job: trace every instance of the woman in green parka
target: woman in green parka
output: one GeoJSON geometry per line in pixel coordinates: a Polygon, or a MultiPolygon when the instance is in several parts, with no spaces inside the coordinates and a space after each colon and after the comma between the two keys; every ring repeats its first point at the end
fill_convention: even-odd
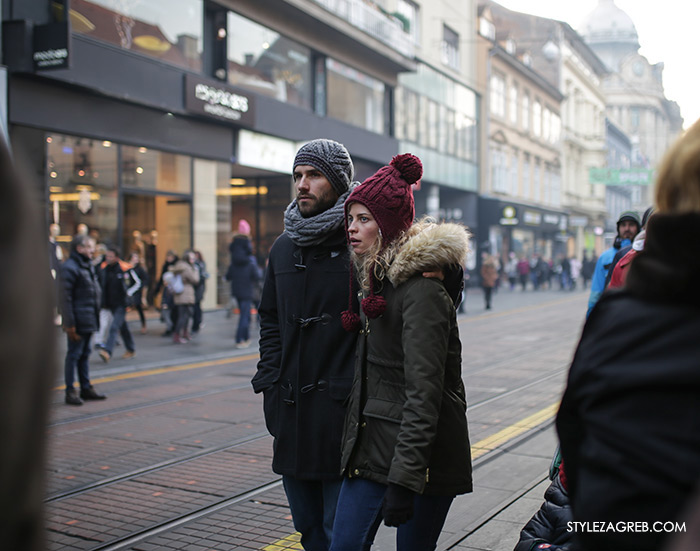
{"type": "Polygon", "coordinates": [[[353,191],[345,203],[347,233],[353,264],[360,286],[360,315],[354,312],[352,296],[349,310],[343,313],[343,324],[347,331],[359,331],[357,362],[346,417],[342,446],[341,468],[344,478],[334,523],[331,551],[369,550],[382,519],[389,526],[397,526],[397,549],[401,551],[433,551],[454,496],[472,491],[471,462],[466,413],[466,397],[461,375],[461,349],[454,305],[440,278],[423,277],[424,271],[439,273],[442,267],[463,265],[468,250],[469,234],[464,226],[423,221],[413,224],[415,210],[411,186],[422,177],[422,164],[418,158],[406,153],[398,156],[353,191]]]}

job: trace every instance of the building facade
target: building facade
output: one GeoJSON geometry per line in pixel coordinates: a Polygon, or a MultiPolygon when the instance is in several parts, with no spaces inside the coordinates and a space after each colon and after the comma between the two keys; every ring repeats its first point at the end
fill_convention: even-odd
{"type": "Polygon", "coordinates": [[[492,1],[488,0],[482,4],[489,7],[498,35],[527,46],[526,54],[531,69],[563,94],[561,105],[561,205],[569,217],[567,231],[570,235],[566,247],[568,255],[582,258],[584,249],[592,244],[597,253],[603,250],[603,235],[605,219],[605,186],[588,180],[589,169],[605,167],[605,98],[601,89],[601,78],[607,73],[603,63],[570,26],[563,22],[509,10],[492,1]]]}
{"type": "Polygon", "coordinates": [[[487,122],[482,126],[481,177],[480,224],[479,243],[483,253],[497,254],[504,265],[510,253],[529,258],[535,253],[549,259],[566,251],[568,217],[562,206],[562,126],[560,113],[563,97],[560,90],[532,69],[529,44],[525,48],[506,31],[497,27],[490,6],[482,5],[479,10],[478,31],[479,89],[485,99],[482,103],[482,119],[487,122]]]}
{"type": "MultiPolygon", "coordinates": [[[[436,2],[405,0],[396,0],[386,9],[396,9],[404,17],[416,48],[416,71],[400,73],[395,94],[395,133],[400,150],[414,153],[423,160],[424,172],[420,185],[414,192],[417,216],[429,215],[435,218],[463,223],[475,234],[478,224],[477,208],[478,188],[478,130],[480,123],[479,96],[473,88],[476,67],[474,45],[470,43],[475,17],[475,3],[471,0],[464,2],[436,2]]],[[[473,269],[473,257],[468,261],[473,269]]]]}
{"type": "Polygon", "coordinates": [[[262,265],[273,240],[283,230],[283,212],[293,195],[290,174],[295,151],[302,142],[325,136],[346,144],[354,160],[358,179],[364,179],[400,151],[393,127],[394,94],[400,73],[416,70],[415,44],[398,17],[362,0],[244,0],[212,2],[200,0],[151,0],[137,3],[112,0],[9,0],[2,3],[4,59],[9,75],[8,123],[10,140],[17,158],[28,166],[46,210],[46,222],[60,225],[59,242],[66,246],[80,224],[85,224],[100,242],[115,244],[125,252],[143,250],[148,271],[157,279],[167,250],[200,249],[213,276],[205,298],[205,307],[227,302],[227,286],[222,279],[228,264],[228,243],[241,218],[252,224],[254,248],[262,265]]]}
{"type": "MultiPolygon", "coordinates": [[[[663,63],[652,64],[638,52],[640,46],[637,32],[632,19],[611,0],[599,0],[598,5],[584,20],[579,27],[579,31],[584,40],[605,64],[608,72],[602,79],[601,86],[606,98],[608,118],[631,139],[632,151],[629,168],[654,171],[665,152],[681,131],[683,123],[679,106],[665,97],[663,82],[663,63]]],[[[650,192],[654,178],[650,176],[632,190],[632,208],[641,213],[653,202],[650,192]]],[[[611,210],[608,227],[617,213],[611,210]]]]}

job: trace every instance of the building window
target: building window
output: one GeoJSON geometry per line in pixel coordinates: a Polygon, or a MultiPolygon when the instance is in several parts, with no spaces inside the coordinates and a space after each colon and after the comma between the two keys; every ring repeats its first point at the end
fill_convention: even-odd
{"type": "Polygon", "coordinates": [[[530,126],[530,98],[529,93],[525,92],[522,97],[522,113],[521,118],[522,128],[527,131],[529,130],[530,126]]]}
{"type": "Polygon", "coordinates": [[[438,115],[438,104],[434,101],[428,99],[428,146],[432,149],[437,149],[438,147],[439,124],[438,115]]]}
{"type": "Polygon", "coordinates": [[[511,124],[515,126],[517,125],[518,117],[518,88],[516,84],[511,84],[509,92],[509,115],[511,124]]]}
{"type": "Polygon", "coordinates": [[[640,111],[639,107],[630,107],[630,126],[631,130],[635,131],[639,129],[640,121],[640,111]]]}
{"type": "Polygon", "coordinates": [[[543,137],[546,142],[551,142],[551,118],[552,112],[545,106],[543,114],[543,137]]]}
{"type": "Polygon", "coordinates": [[[380,81],[335,60],[328,58],[326,62],[327,74],[327,93],[328,97],[327,108],[328,116],[377,133],[384,133],[385,85],[380,81]]]}
{"type": "Polygon", "coordinates": [[[484,37],[491,40],[495,40],[496,34],[495,29],[495,25],[490,21],[482,17],[479,20],[479,33],[484,37]]]}
{"type": "Polygon", "coordinates": [[[397,6],[397,12],[405,18],[408,25],[408,29],[405,29],[417,45],[420,41],[419,14],[419,6],[410,0],[399,0],[397,6]]]}
{"type": "Polygon", "coordinates": [[[454,69],[459,69],[459,35],[447,26],[443,26],[442,57],[442,62],[446,65],[454,69]]]}
{"type": "Polygon", "coordinates": [[[532,125],[533,133],[536,137],[540,137],[542,134],[542,106],[538,99],[533,104],[532,121],[532,125]]]}
{"type": "Polygon", "coordinates": [[[491,155],[491,164],[492,186],[493,192],[502,193],[507,193],[507,154],[501,150],[493,149],[491,155]]]}
{"type": "Polygon", "coordinates": [[[517,196],[518,192],[519,157],[519,153],[518,149],[513,149],[511,158],[510,167],[510,194],[513,196],[517,196]]]}
{"type": "Polygon", "coordinates": [[[312,92],[312,77],[313,63],[310,49],[277,33],[270,29],[232,12],[228,12],[228,82],[233,85],[275,98],[280,101],[311,110],[312,92]]]}
{"type": "Polygon", "coordinates": [[[530,181],[531,183],[530,172],[530,154],[524,154],[523,159],[523,171],[522,175],[523,191],[523,197],[529,198],[531,193],[530,181]]]}
{"type": "Polygon", "coordinates": [[[498,73],[494,72],[491,77],[490,82],[490,109],[491,113],[500,117],[505,117],[505,106],[506,102],[505,93],[505,80],[504,76],[498,73]]]}
{"type": "Polygon", "coordinates": [[[171,64],[199,72],[202,70],[202,51],[203,11],[202,0],[150,0],[146,2],[115,2],[111,0],[71,0],[70,7],[75,16],[71,18],[73,32],[115,45],[121,48],[171,64]]]}
{"type": "Polygon", "coordinates": [[[535,157],[534,162],[533,190],[533,196],[536,201],[539,201],[541,198],[541,181],[540,174],[541,176],[540,165],[540,159],[535,157]]]}

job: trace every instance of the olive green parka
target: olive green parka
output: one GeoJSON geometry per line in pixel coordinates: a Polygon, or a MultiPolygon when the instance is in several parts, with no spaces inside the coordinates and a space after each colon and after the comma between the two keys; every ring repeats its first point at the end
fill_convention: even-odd
{"type": "Polygon", "coordinates": [[[423,222],[415,224],[407,231],[407,239],[396,254],[378,293],[386,299],[387,309],[379,318],[369,320],[361,313],[362,327],[359,337],[354,380],[347,410],[342,448],[341,472],[350,477],[361,477],[385,484],[395,483],[422,494],[455,495],[472,491],[471,454],[467,427],[465,390],[461,375],[461,347],[453,302],[439,279],[422,277],[423,272],[451,265],[462,265],[468,250],[468,234],[464,227],[454,224],[435,224],[423,222]]]}

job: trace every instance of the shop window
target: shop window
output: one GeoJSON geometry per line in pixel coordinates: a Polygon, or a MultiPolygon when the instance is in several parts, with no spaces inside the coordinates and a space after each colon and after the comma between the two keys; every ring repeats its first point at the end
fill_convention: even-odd
{"type": "Polygon", "coordinates": [[[117,147],[108,142],[58,134],[51,134],[45,137],[47,166],[46,170],[49,193],[49,220],[60,227],[59,241],[67,253],[72,238],[84,225],[98,243],[117,243],[118,196],[117,191],[117,147]]]}
{"type": "Polygon", "coordinates": [[[280,101],[308,109],[312,107],[312,58],[310,49],[238,14],[229,11],[228,16],[228,80],[230,84],[272,97],[280,101]]]}
{"type": "Polygon", "coordinates": [[[327,110],[328,116],[377,133],[384,133],[385,109],[385,87],[384,83],[335,60],[328,58],[326,62],[327,74],[327,110]]]}
{"type": "Polygon", "coordinates": [[[202,0],[150,0],[146,2],[116,2],[112,0],[71,0],[70,19],[73,32],[115,45],[123,49],[131,51],[172,64],[199,72],[202,68],[202,43],[203,13],[202,0]]]}
{"type": "Polygon", "coordinates": [[[191,157],[162,152],[143,147],[122,146],[122,185],[128,188],[185,194],[191,194],[191,157]]]}

